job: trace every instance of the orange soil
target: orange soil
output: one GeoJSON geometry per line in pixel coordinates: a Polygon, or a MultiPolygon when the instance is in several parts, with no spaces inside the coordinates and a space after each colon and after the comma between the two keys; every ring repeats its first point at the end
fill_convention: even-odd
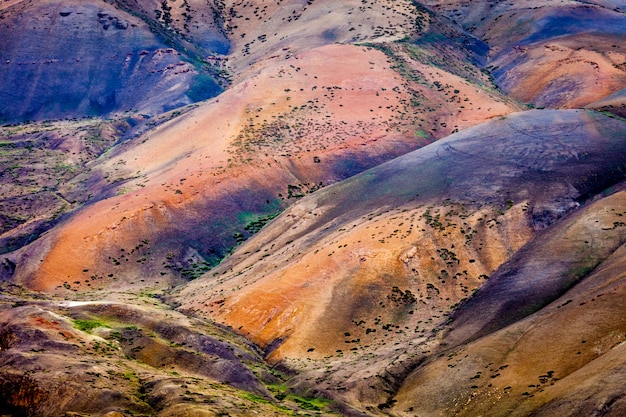
{"type": "MultiPolygon", "coordinates": [[[[36,289],[49,291],[65,283],[83,282],[94,273],[100,276],[99,284],[108,283],[107,257],[118,257],[120,248],[130,249],[146,238],[153,243],[157,239],[158,231],[171,230],[179,215],[212,217],[211,213],[201,213],[202,201],[225,197],[235,189],[261,186],[279,193],[290,176],[302,182],[328,174],[312,160],[315,155],[324,160],[327,156],[347,154],[368,148],[368,153],[392,153],[397,141],[408,143],[413,148],[425,139],[415,137],[394,120],[394,106],[409,99],[401,79],[391,68],[385,55],[369,48],[354,46],[330,45],[295,55],[283,61],[271,59],[260,73],[196,109],[159,127],[131,143],[123,144],[97,167],[110,182],[131,178],[117,188],[120,195],[106,199],[84,209],[61,227],[52,232],[38,259],[20,272],[19,278],[36,289]],[[281,119],[309,124],[301,138],[291,130],[284,143],[272,143],[259,127],[273,123],[281,123],[281,119]],[[251,127],[259,132],[248,136],[246,132],[251,127]]],[[[507,104],[495,102],[489,94],[439,70],[421,69],[426,77],[453,84],[475,103],[459,123],[459,129],[513,110],[507,104]]],[[[140,276],[140,265],[130,266],[125,272],[125,280],[159,278],[155,276],[140,276]]],[[[458,113],[437,113],[441,120],[452,120],[458,113]]],[[[435,133],[438,138],[454,128],[450,126],[435,133]]],[[[331,177],[324,182],[337,180],[331,177]]]]}
{"type": "MultiPolygon", "coordinates": [[[[533,102],[547,105],[553,108],[581,108],[626,87],[626,68],[617,66],[626,62],[626,52],[613,48],[604,48],[607,52],[599,52],[593,49],[600,43],[615,42],[615,40],[590,37],[587,41],[593,46],[588,49],[580,49],[585,40],[580,37],[549,42],[535,47],[517,49],[515,53],[522,59],[522,63],[511,69],[504,78],[505,85],[512,85],[509,89],[512,96],[524,102],[533,102]]],[[[510,56],[505,59],[511,63],[517,56],[510,56]]]]}
{"type": "MultiPolygon", "coordinates": [[[[132,247],[141,239],[148,238],[174,220],[170,218],[173,209],[182,210],[191,203],[229,192],[219,186],[223,181],[232,187],[233,182],[244,184],[256,177],[273,188],[272,176],[249,170],[249,165],[233,159],[233,141],[242,128],[252,120],[269,120],[311,100],[321,100],[325,108],[323,114],[315,114],[310,117],[324,120],[331,114],[333,122],[341,120],[358,130],[357,124],[374,119],[390,118],[391,110],[377,108],[396,98],[392,88],[399,84],[397,75],[389,68],[384,55],[358,47],[333,45],[293,57],[287,62],[274,65],[259,75],[235,87],[197,109],[152,131],[141,141],[125,145],[98,167],[113,180],[120,178],[138,178],[120,187],[121,195],[104,200],[85,208],[55,233],[52,246],[42,257],[30,285],[39,290],[51,290],[65,281],[83,280],[83,269],[98,270],[99,252],[111,247],[132,247]],[[342,87],[341,96],[336,99],[324,97],[332,85],[342,87]],[[176,194],[174,189],[180,189],[183,194],[176,194]],[[373,64],[362,65],[365,59],[373,64]],[[389,92],[380,94],[385,87],[389,92]]],[[[344,143],[330,143],[325,152],[331,154],[339,149],[362,145],[385,136],[383,125],[379,123],[368,137],[351,137],[344,143]]],[[[274,162],[275,156],[251,155],[274,162]]]]}
{"type": "MultiPolygon", "coordinates": [[[[205,279],[192,283],[184,292],[185,308],[197,309],[215,320],[227,324],[261,346],[267,347],[279,339],[283,343],[271,353],[270,359],[313,357],[320,358],[350,346],[345,344],[345,331],[369,345],[380,345],[382,334],[361,335],[364,330],[354,326],[354,321],[362,320],[371,327],[377,313],[386,316],[385,309],[380,309],[379,302],[389,304],[387,310],[393,310],[393,303],[387,298],[395,285],[403,291],[410,289],[420,300],[410,315],[392,321],[408,320],[400,326],[415,327],[417,322],[428,320],[439,309],[446,310],[483,283],[479,275],[491,273],[531,237],[521,205],[508,212],[502,226],[491,228],[480,225],[491,210],[480,210],[463,220],[479,231],[474,241],[486,242],[480,251],[464,242],[466,237],[457,230],[438,232],[425,225],[421,209],[404,210],[396,209],[371,221],[355,220],[353,225],[334,225],[334,232],[309,247],[310,235],[290,243],[290,232],[279,234],[261,246],[253,239],[239,250],[241,261],[217,279],[205,279]],[[459,260],[458,266],[450,270],[448,284],[439,282],[440,271],[451,267],[438,258],[432,258],[440,247],[452,247],[459,260]],[[429,284],[438,285],[437,295],[430,293],[429,284]],[[421,306],[425,295],[432,300],[421,306]],[[461,278],[451,277],[462,270],[461,278]],[[415,270],[419,271],[419,277],[414,276],[415,270]]],[[[267,236],[276,228],[294,230],[304,227],[325,209],[311,207],[311,211],[291,214],[293,225],[273,225],[263,233],[267,236]]],[[[397,341],[405,336],[393,335],[397,341]]]]}

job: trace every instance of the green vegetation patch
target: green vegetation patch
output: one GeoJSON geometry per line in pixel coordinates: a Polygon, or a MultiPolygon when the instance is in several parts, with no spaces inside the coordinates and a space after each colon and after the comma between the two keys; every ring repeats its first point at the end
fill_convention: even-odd
{"type": "Polygon", "coordinates": [[[73,326],[79,330],[90,333],[96,328],[100,327],[107,328],[111,328],[108,324],[100,320],[94,319],[78,319],[73,321],[73,326]]]}
{"type": "Polygon", "coordinates": [[[331,401],[327,399],[319,397],[311,398],[305,398],[296,396],[292,396],[295,403],[302,408],[308,410],[320,411],[324,409],[331,401]]]}
{"type": "Polygon", "coordinates": [[[268,223],[273,219],[277,217],[282,211],[276,211],[278,212],[271,213],[267,215],[259,217],[251,221],[244,226],[244,230],[248,231],[253,234],[258,232],[268,223]]]}
{"type": "Polygon", "coordinates": [[[253,394],[248,392],[244,392],[240,394],[241,399],[242,398],[256,403],[270,404],[272,402],[269,400],[259,395],[253,394]]]}
{"type": "Polygon", "coordinates": [[[277,400],[284,403],[295,403],[296,406],[301,409],[313,411],[324,411],[333,401],[323,397],[305,397],[292,392],[287,391],[286,385],[270,385],[267,387],[277,400]]]}

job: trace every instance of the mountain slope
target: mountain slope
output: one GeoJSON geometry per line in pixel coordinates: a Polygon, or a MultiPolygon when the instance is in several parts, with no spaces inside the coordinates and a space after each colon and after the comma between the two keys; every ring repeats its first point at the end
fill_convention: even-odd
{"type": "Polygon", "coordinates": [[[393,416],[433,415],[623,415],[623,323],[621,319],[626,158],[624,14],[620,1],[531,0],[522,2],[458,1],[198,0],[6,0],[0,6],[0,166],[0,410],[11,415],[94,416],[300,415],[393,416]]]}
{"type": "Polygon", "coordinates": [[[584,106],[623,89],[626,75],[624,64],[626,57],[623,40],[626,28],[626,16],[624,8],[613,2],[566,1],[562,2],[539,1],[517,2],[492,2],[430,1],[426,3],[459,22],[466,30],[490,45],[489,64],[497,84],[505,91],[522,102],[531,103],[538,107],[561,108],[575,108],[584,106]]]}
{"type": "MultiPolygon", "coordinates": [[[[317,375],[318,387],[326,386],[337,395],[375,405],[384,402],[379,393],[392,387],[412,365],[422,361],[434,336],[455,308],[485,282],[496,270],[536,234],[576,207],[586,198],[624,179],[621,167],[624,156],[623,121],[584,111],[557,112],[537,111],[516,114],[458,133],[331,187],[319,191],[293,206],[241,247],[226,262],[182,290],[179,300],[182,310],[209,317],[230,326],[263,348],[272,361],[281,360],[316,374],[322,363],[327,366],[327,375],[317,375]],[[427,348],[410,347],[426,343],[427,348]]],[[[469,323],[475,323],[469,313],[465,313],[469,323]]],[[[516,316],[503,312],[503,318],[516,316]]]]}
{"type": "MultiPolygon", "coordinates": [[[[196,277],[223,259],[241,240],[297,198],[426,144],[449,133],[522,108],[491,87],[488,80],[475,65],[461,65],[471,52],[455,43],[452,30],[444,48],[437,49],[425,42],[373,46],[327,45],[284,58],[272,58],[254,67],[256,71],[230,88],[217,99],[171,113],[182,116],[120,143],[89,166],[89,170],[58,190],[65,199],[77,202],[75,211],[45,237],[7,256],[12,279],[42,290],[104,288],[124,282],[176,283],[182,278],[196,277]],[[450,69],[441,66],[447,55],[450,69]],[[34,258],[41,260],[37,265],[29,261],[34,258]]],[[[443,31],[444,24],[431,25],[432,37],[443,31]]]]}
{"type": "Polygon", "coordinates": [[[190,319],[174,312],[154,298],[154,294],[130,295],[114,300],[95,302],[74,302],[48,298],[15,285],[3,283],[0,301],[0,408],[9,415],[62,416],[73,414],[101,416],[139,415],[181,416],[229,414],[235,416],[287,416],[308,410],[324,410],[326,415],[339,415],[331,409],[341,408],[342,404],[332,404],[327,399],[308,396],[303,392],[283,392],[281,385],[288,376],[276,369],[272,370],[265,364],[254,346],[226,330],[205,321],[190,319]]]}
{"type": "Polygon", "coordinates": [[[493,275],[490,280],[478,293],[451,316],[453,322],[441,339],[446,341],[445,356],[432,355],[432,360],[412,373],[404,383],[396,398],[398,415],[410,415],[414,412],[425,415],[475,415],[487,412],[491,415],[589,415],[600,412],[604,415],[620,415],[625,411],[620,387],[625,325],[618,312],[623,294],[624,233],[623,228],[624,192],[621,187],[616,193],[597,200],[551,228],[550,233],[540,234],[493,275]]]}
{"type": "MultiPolygon", "coordinates": [[[[165,30],[154,18],[146,17],[101,1],[70,1],[51,0],[35,2],[16,2],[0,10],[0,36],[3,40],[0,49],[3,76],[0,80],[0,120],[11,122],[30,120],[55,119],[91,116],[109,116],[130,112],[153,116],[168,110],[217,95],[222,89],[193,54],[162,36],[165,30]]],[[[223,53],[228,42],[218,30],[206,35],[216,41],[206,43],[214,47],[213,51],[223,53]]]]}

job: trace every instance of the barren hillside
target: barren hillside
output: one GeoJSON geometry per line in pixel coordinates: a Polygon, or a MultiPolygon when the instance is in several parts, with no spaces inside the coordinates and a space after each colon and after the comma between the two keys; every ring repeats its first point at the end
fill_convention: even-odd
{"type": "Polygon", "coordinates": [[[626,328],[621,319],[625,201],[626,115],[626,6],[618,1],[469,1],[185,0],[9,0],[0,5],[0,261],[0,410],[9,415],[51,416],[342,415],[354,416],[543,415],[622,415],[624,411],[620,353],[626,328]]]}

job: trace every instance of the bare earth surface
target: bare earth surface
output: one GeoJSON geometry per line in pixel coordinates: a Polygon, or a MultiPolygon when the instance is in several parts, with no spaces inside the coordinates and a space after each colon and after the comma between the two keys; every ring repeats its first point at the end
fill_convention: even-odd
{"type": "Polygon", "coordinates": [[[622,318],[625,224],[626,100],[626,8],[621,1],[470,1],[178,0],[6,0],[0,3],[0,370],[0,414],[12,416],[450,416],[624,416],[623,371],[626,324],[622,318]]]}

